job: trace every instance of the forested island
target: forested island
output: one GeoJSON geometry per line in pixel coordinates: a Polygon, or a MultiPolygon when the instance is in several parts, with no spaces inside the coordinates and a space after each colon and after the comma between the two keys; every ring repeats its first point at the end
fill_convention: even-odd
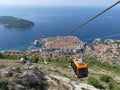
{"type": "Polygon", "coordinates": [[[34,23],[30,21],[24,19],[11,16],[1,16],[0,19],[0,24],[3,24],[5,28],[9,29],[20,30],[26,29],[34,27],[34,23]]]}

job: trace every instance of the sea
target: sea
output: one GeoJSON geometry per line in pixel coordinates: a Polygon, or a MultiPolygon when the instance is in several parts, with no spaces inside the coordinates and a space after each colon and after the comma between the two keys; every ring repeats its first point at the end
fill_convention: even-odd
{"type": "MultiPolygon", "coordinates": [[[[100,12],[106,8],[107,7],[0,7],[0,16],[12,16],[25,19],[32,21],[35,25],[33,28],[25,30],[10,30],[3,27],[5,26],[1,25],[0,26],[0,51],[5,50],[26,50],[31,44],[34,40],[36,40],[48,37],[58,36],[62,36],[67,35],[70,31],[74,29],[84,22],[100,12]]],[[[90,43],[96,38],[101,38],[102,40],[107,39],[120,39],[120,32],[118,32],[113,34],[110,32],[115,32],[119,30],[120,30],[120,11],[119,7],[115,7],[110,10],[97,18],[81,28],[82,29],[79,29],[75,32],[70,33],[69,35],[76,36],[85,42],[90,43]],[[100,37],[103,33],[105,35],[101,37],[100,37]]]]}

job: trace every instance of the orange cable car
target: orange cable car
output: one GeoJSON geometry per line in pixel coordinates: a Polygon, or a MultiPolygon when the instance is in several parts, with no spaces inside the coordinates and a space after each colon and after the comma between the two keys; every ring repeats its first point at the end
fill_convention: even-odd
{"type": "Polygon", "coordinates": [[[82,62],[81,62],[76,58],[71,61],[71,66],[73,69],[73,70],[79,79],[80,78],[87,77],[88,75],[88,67],[86,63],[82,62]]]}

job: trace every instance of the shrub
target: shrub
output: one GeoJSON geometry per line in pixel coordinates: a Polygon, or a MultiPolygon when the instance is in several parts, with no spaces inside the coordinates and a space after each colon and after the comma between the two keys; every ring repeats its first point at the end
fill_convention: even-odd
{"type": "Polygon", "coordinates": [[[106,82],[107,83],[113,80],[112,77],[111,77],[107,75],[102,75],[100,79],[102,81],[106,82]]]}
{"type": "Polygon", "coordinates": [[[38,57],[34,56],[33,55],[30,61],[34,63],[38,63],[39,59],[38,57]]]}
{"type": "Polygon", "coordinates": [[[0,53],[0,59],[3,59],[4,57],[2,53],[0,53]]]}
{"type": "Polygon", "coordinates": [[[87,81],[89,82],[87,83],[97,88],[102,88],[100,89],[104,88],[99,82],[96,78],[92,77],[88,77],[87,81]]]}
{"type": "Polygon", "coordinates": [[[8,86],[8,80],[2,79],[0,79],[0,89],[3,90],[8,90],[7,84],[8,86]]]}
{"type": "Polygon", "coordinates": [[[12,55],[9,54],[5,56],[6,59],[10,59],[11,60],[12,59],[12,55]]]}
{"type": "Polygon", "coordinates": [[[15,67],[16,72],[20,73],[21,69],[18,65],[17,67],[15,67]]]}
{"type": "Polygon", "coordinates": [[[120,86],[119,86],[114,82],[109,82],[108,84],[109,90],[120,90],[120,86]]]}

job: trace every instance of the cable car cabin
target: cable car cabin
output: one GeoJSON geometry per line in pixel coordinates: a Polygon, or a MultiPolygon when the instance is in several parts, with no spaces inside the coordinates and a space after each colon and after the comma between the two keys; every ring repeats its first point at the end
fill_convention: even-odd
{"type": "Polygon", "coordinates": [[[88,67],[86,63],[82,62],[81,62],[77,59],[76,58],[71,61],[71,65],[74,71],[78,78],[81,78],[89,76],[88,75],[88,67]]]}

